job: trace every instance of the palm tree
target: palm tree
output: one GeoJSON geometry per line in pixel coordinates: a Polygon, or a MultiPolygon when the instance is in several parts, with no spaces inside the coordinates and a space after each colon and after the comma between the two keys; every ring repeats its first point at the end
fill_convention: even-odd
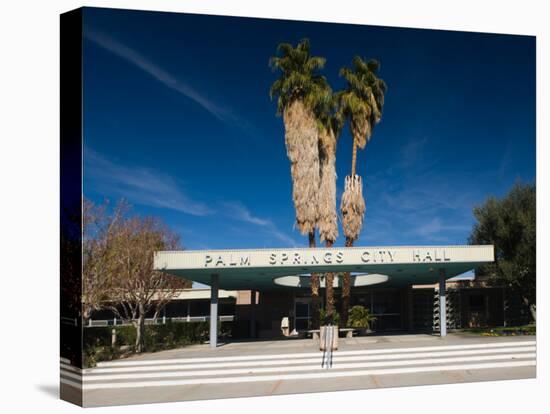
{"type": "MultiPolygon", "coordinates": [[[[336,110],[337,106],[337,100],[334,94],[331,100],[322,105],[317,111],[317,115],[319,122],[319,144],[320,166],[320,183],[318,195],[318,222],[317,226],[319,230],[320,240],[325,242],[326,247],[332,247],[338,236],[338,228],[336,206],[336,170],[335,166],[336,156],[337,139],[342,127],[343,119],[340,113],[336,110]]],[[[333,287],[334,273],[330,272],[325,275],[326,289],[326,314],[329,319],[333,318],[334,310],[334,291],[333,287]]]]}
{"type": "MultiPolygon", "coordinates": [[[[362,192],[362,184],[361,177],[356,172],[357,148],[364,149],[371,137],[374,126],[381,120],[384,98],[387,88],[385,82],[377,76],[380,65],[378,61],[372,59],[365,62],[360,56],[354,56],[352,69],[345,67],[340,70],[340,74],[346,81],[346,88],[338,94],[340,114],[349,121],[350,130],[353,140],[352,153],[351,174],[345,178],[345,187],[341,202],[342,223],[344,234],[346,238],[345,247],[351,247],[361,232],[366,207],[362,192]]],[[[351,286],[350,272],[346,272],[343,279],[341,320],[345,327],[347,321],[351,286]]]]}
{"type": "MultiPolygon", "coordinates": [[[[296,224],[302,235],[308,234],[309,247],[315,247],[315,230],[318,217],[317,199],[320,177],[318,139],[318,125],[314,110],[332,97],[332,93],[325,77],[317,72],[324,67],[325,59],[317,56],[311,56],[309,40],[303,39],[295,47],[287,43],[278,44],[276,56],[270,58],[270,66],[275,71],[280,71],[280,76],[272,85],[270,91],[271,100],[277,95],[277,114],[282,115],[285,129],[285,141],[287,154],[291,164],[291,174],[293,186],[292,193],[296,216],[296,224]]],[[[317,328],[319,313],[319,282],[318,275],[313,273],[311,277],[312,311],[312,326],[317,328]]]]}

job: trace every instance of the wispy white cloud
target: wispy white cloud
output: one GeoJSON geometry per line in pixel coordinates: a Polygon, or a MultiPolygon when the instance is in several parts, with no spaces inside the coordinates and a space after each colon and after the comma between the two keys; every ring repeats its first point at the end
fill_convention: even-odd
{"type": "Polygon", "coordinates": [[[436,217],[431,220],[420,225],[412,229],[412,233],[413,233],[426,238],[440,237],[442,234],[446,234],[450,232],[464,232],[470,230],[472,227],[465,224],[450,224],[442,221],[440,217],[436,217]]]}
{"type": "Polygon", "coordinates": [[[289,246],[296,246],[297,244],[294,239],[279,229],[271,220],[255,216],[245,205],[238,201],[224,201],[222,204],[227,215],[233,219],[258,226],[264,229],[271,236],[289,246]]]}
{"type": "Polygon", "coordinates": [[[122,197],[134,203],[160,208],[165,208],[196,216],[204,216],[214,213],[211,209],[203,203],[191,199],[180,187],[174,178],[151,169],[138,166],[128,166],[112,161],[91,148],[84,148],[84,162],[85,176],[90,179],[90,185],[98,192],[106,196],[122,197]]]}
{"type": "Polygon", "coordinates": [[[500,160],[499,167],[497,172],[500,179],[502,179],[507,171],[509,170],[511,163],[513,155],[513,143],[511,138],[506,143],[503,153],[500,160]]]}
{"type": "Polygon", "coordinates": [[[399,164],[398,162],[398,167],[403,168],[408,168],[420,162],[424,159],[424,151],[428,141],[426,137],[422,137],[424,138],[410,140],[407,144],[402,147],[400,151],[401,158],[399,164]]]}
{"type": "Polygon", "coordinates": [[[422,212],[426,214],[432,214],[442,210],[461,211],[467,209],[470,213],[472,204],[472,195],[469,193],[460,193],[458,190],[454,192],[448,189],[441,187],[437,188],[425,187],[421,184],[413,184],[404,188],[389,192],[382,193],[381,200],[394,211],[415,212],[422,212]]]}
{"type": "Polygon", "coordinates": [[[261,226],[267,226],[272,223],[269,220],[254,216],[241,202],[235,201],[227,201],[223,203],[224,208],[225,206],[226,211],[231,217],[241,221],[261,226]]]}
{"type": "Polygon", "coordinates": [[[84,34],[85,37],[99,46],[134,65],[167,87],[179,93],[192,100],[210,113],[222,122],[229,123],[251,132],[254,129],[249,122],[237,116],[228,109],[214,102],[182,80],[174,76],[170,73],[147,58],[138,51],[126,45],[106,34],[92,29],[87,29],[84,34]]]}
{"type": "Polygon", "coordinates": [[[411,140],[398,152],[394,161],[385,168],[373,172],[365,178],[365,196],[367,200],[367,216],[360,240],[368,242],[386,242],[393,239],[399,243],[402,238],[410,243],[451,242],[455,243],[465,241],[473,224],[472,209],[483,197],[482,193],[474,184],[479,177],[467,169],[450,171],[447,167],[444,174],[439,174],[439,169],[443,167],[442,161],[433,157],[429,147],[430,143],[426,137],[416,140],[411,140]]]}

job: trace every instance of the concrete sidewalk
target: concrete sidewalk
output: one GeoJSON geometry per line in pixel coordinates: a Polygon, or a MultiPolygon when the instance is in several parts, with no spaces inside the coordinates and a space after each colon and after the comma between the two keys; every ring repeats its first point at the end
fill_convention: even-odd
{"type": "Polygon", "coordinates": [[[84,406],[92,406],[269,395],[402,386],[527,378],[535,378],[536,346],[535,337],[486,337],[459,335],[450,335],[445,338],[429,335],[389,335],[341,339],[339,350],[334,353],[332,369],[321,368],[322,354],[318,349],[318,342],[311,339],[301,340],[238,342],[228,343],[213,350],[207,345],[192,346],[181,349],[142,355],[122,360],[101,363],[95,368],[77,371],[62,363],[62,387],[78,388],[81,381],[84,394],[83,400],[84,406]]]}
{"type": "MultiPolygon", "coordinates": [[[[217,349],[211,349],[208,343],[197,345],[191,345],[183,348],[152,353],[145,353],[128,358],[123,361],[138,360],[152,360],[177,358],[207,357],[211,356],[256,355],[278,353],[294,353],[319,351],[319,340],[310,339],[286,338],[284,339],[219,342],[217,349]]],[[[443,338],[436,334],[396,334],[388,335],[361,336],[350,338],[339,338],[339,351],[362,349],[375,349],[393,347],[409,347],[433,345],[447,345],[477,343],[489,343],[502,341],[535,340],[535,336],[485,337],[477,335],[457,334],[450,334],[443,338]]]]}

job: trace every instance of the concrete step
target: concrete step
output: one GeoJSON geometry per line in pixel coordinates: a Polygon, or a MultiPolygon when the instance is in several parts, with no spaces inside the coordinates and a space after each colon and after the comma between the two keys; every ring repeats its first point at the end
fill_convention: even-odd
{"type": "Polygon", "coordinates": [[[335,352],[331,369],[322,369],[322,352],[257,355],[223,356],[200,358],[180,358],[172,359],[115,361],[98,364],[99,367],[81,370],[72,366],[65,361],[61,361],[61,382],[83,390],[118,388],[150,387],[201,384],[216,384],[229,383],[311,379],[442,371],[486,369],[491,368],[509,368],[521,366],[534,366],[536,362],[536,350],[535,341],[512,341],[506,342],[475,344],[410,347],[405,348],[369,349],[335,352]]]}

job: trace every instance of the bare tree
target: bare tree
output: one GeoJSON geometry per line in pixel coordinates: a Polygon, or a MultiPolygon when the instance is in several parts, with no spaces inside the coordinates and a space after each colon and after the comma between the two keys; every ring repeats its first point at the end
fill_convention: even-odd
{"type": "Polygon", "coordinates": [[[135,347],[136,352],[142,352],[144,348],[145,316],[152,311],[157,316],[161,309],[184,288],[189,286],[189,282],[183,279],[153,270],[154,251],[163,250],[173,250],[179,247],[179,237],[158,220],[150,217],[133,217],[126,220],[116,234],[112,243],[113,273],[110,295],[110,309],[122,319],[131,320],[137,331],[135,347]]]}
{"type": "Polygon", "coordinates": [[[83,204],[82,225],[83,229],[82,250],[83,267],[82,274],[82,314],[84,325],[88,321],[93,311],[100,310],[108,298],[111,287],[114,254],[112,244],[118,232],[122,228],[125,215],[129,209],[127,202],[121,201],[114,207],[113,211],[109,213],[109,202],[105,201],[102,205],[96,205],[88,199],[84,199],[83,204]]]}

